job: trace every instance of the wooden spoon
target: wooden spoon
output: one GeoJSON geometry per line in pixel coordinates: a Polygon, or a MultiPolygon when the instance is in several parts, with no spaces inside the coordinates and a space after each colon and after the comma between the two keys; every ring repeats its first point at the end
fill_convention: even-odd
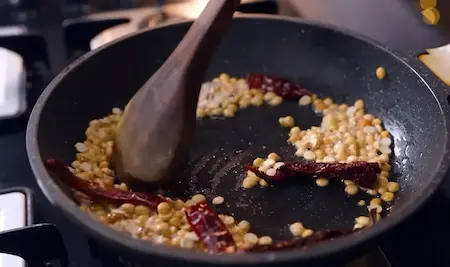
{"type": "Polygon", "coordinates": [[[193,24],[173,53],[161,67],[132,98],[126,108],[117,129],[113,159],[117,176],[122,181],[137,180],[150,183],[163,181],[172,174],[185,154],[193,138],[196,122],[196,109],[201,85],[203,81],[204,73],[215,49],[219,44],[224,31],[231,25],[233,13],[240,4],[240,0],[211,0],[193,24]]]}

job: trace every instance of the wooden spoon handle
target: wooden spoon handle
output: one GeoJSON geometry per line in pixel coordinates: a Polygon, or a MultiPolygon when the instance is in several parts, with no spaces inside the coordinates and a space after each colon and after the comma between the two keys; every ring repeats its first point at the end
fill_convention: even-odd
{"type": "Polygon", "coordinates": [[[240,0],[210,0],[209,2],[198,18],[193,24],[175,51],[175,54],[179,53],[193,55],[190,59],[190,63],[195,65],[200,63],[203,65],[207,64],[215,48],[219,43],[224,31],[230,26],[232,19],[232,15],[239,6],[240,4],[240,0]]]}
{"type": "MultiPolygon", "coordinates": [[[[180,66],[185,66],[188,72],[183,75],[191,78],[198,77],[193,79],[194,81],[203,79],[203,74],[215,49],[219,44],[224,31],[231,25],[233,14],[240,4],[241,0],[210,0],[198,18],[194,22],[185,36],[160,70],[164,69],[167,71],[171,69],[180,69],[180,66]]],[[[194,88],[199,90],[201,88],[194,88]]]]}

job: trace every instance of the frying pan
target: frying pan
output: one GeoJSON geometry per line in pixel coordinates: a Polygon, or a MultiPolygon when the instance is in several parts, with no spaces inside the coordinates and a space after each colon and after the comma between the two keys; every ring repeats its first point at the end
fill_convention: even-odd
{"type": "MultiPolygon", "coordinates": [[[[92,219],[80,210],[71,197],[70,191],[45,169],[43,161],[50,157],[62,159],[69,163],[75,156],[74,143],[84,139],[84,132],[90,120],[107,115],[113,107],[123,107],[135,92],[171,53],[190,26],[191,21],[180,22],[132,34],[82,56],[56,77],[45,90],[34,107],[27,129],[27,152],[39,186],[54,206],[86,231],[101,244],[116,250],[122,261],[134,266],[195,264],[199,266],[216,265],[246,266],[255,264],[312,266],[331,261],[336,264],[364,252],[373,245],[386,233],[422,206],[436,190],[444,178],[449,165],[449,122],[448,89],[432,73],[421,65],[414,55],[400,55],[363,37],[328,26],[292,18],[266,15],[237,16],[211,62],[205,78],[210,79],[223,72],[242,77],[248,72],[266,73],[291,79],[323,97],[330,97],[339,102],[351,103],[360,98],[365,100],[368,112],[380,117],[393,137],[395,154],[392,164],[392,176],[401,184],[401,190],[387,217],[375,226],[355,234],[299,250],[249,254],[213,255],[158,245],[126,236],[92,219]],[[382,64],[389,74],[385,80],[376,80],[375,69],[382,64]]],[[[183,171],[175,179],[180,183],[168,189],[168,193],[177,196],[203,193],[209,198],[219,195],[225,197],[226,205],[218,212],[233,213],[236,219],[248,219],[252,225],[252,231],[259,235],[269,235],[277,239],[291,238],[286,226],[297,220],[314,229],[352,224],[355,217],[366,214],[365,208],[358,208],[355,202],[367,196],[345,197],[342,183],[331,183],[327,188],[319,188],[311,181],[301,181],[285,186],[246,190],[239,187],[243,178],[242,164],[275,151],[285,159],[293,159],[294,149],[286,143],[287,133],[278,126],[279,116],[292,115],[303,129],[320,123],[320,118],[306,108],[299,108],[295,102],[286,101],[280,107],[251,108],[241,111],[232,119],[198,121],[196,140],[183,171]]]]}

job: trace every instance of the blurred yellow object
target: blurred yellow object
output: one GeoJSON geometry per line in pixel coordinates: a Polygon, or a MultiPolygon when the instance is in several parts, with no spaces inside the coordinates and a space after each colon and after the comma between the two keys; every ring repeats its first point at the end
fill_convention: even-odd
{"type": "MultiPolygon", "coordinates": [[[[420,5],[423,10],[425,9],[434,8],[435,8],[437,4],[437,0],[420,0],[420,5]]],[[[448,0],[443,0],[446,1],[448,0]]]]}
{"type": "Polygon", "coordinates": [[[431,49],[427,49],[425,54],[419,55],[419,60],[424,64],[437,76],[445,83],[450,86],[450,44],[448,45],[431,49]]]}
{"type": "Polygon", "coordinates": [[[423,9],[422,13],[424,21],[428,24],[434,25],[438,23],[440,18],[440,13],[437,9],[433,8],[429,8],[424,10],[423,9]]]}

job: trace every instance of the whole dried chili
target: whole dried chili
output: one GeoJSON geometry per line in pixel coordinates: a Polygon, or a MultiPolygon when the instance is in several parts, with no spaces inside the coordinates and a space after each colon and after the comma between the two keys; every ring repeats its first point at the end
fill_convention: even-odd
{"type": "Polygon", "coordinates": [[[271,176],[263,172],[258,170],[258,168],[252,165],[245,165],[245,168],[255,173],[260,177],[264,179],[269,183],[280,182],[290,177],[300,175],[317,176],[321,176],[329,178],[349,180],[360,186],[367,188],[373,188],[377,178],[377,175],[382,171],[378,163],[361,162],[341,163],[318,163],[314,162],[294,163],[287,162],[277,169],[275,174],[271,176]]]}
{"type": "Polygon", "coordinates": [[[209,207],[205,201],[202,201],[185,209],[185,213],[189,223],[193,230],[203,243],[209,252],[234,252],[236,245],[232,236],[225,225],[215,212],[209,207]]]}
{"type": "Polygon", "coordinates": [[[276,251],[295,248],[304,248],[318,243],[323,241],[330,240],[344,236],[348,235],[359,230],[354,230],[351,228],[343,228],[341,229],[328,229],[320,230],[315,232],[311,235],[305,238],[296,238],[292,240],[288,241],[282,241],[269,245],[257,245],[250,248],[245,251],[250,252],[276,251]]]}
{"type": "Polygon", "coordinates": [[[135,192],[125,191],[118,189],[110,189],[104,188],[91,181],[82,179],[74,175],[65,164],[55,159],[47,159],[46,164],[47,168],[52,172],[66,185],[93,198],[101,199],[119,203],[131,203],[137,205],[143,205],[155,210],[158,204],[167,200],[159,196],[145,192],[135,192]]]}
{"type": "Polygon", "coordinates": [[[377,223],[378,223],[377,214],[378,214],[376,209],[371,209],[369,212],[370,217],[369,215],[372,225],[373,225],[377,223]]]}
{"type": "Polygon", "coordinates": [[[264,92],[273,92],[278,95],[284,97],[300,97],[306,95],[312,95],[313,93],[309,90],[306,89],[295,83],[283,78],[262,74],[248,73],[246,76],[246,80],[250,88],[259,89],[264,92]]]}

